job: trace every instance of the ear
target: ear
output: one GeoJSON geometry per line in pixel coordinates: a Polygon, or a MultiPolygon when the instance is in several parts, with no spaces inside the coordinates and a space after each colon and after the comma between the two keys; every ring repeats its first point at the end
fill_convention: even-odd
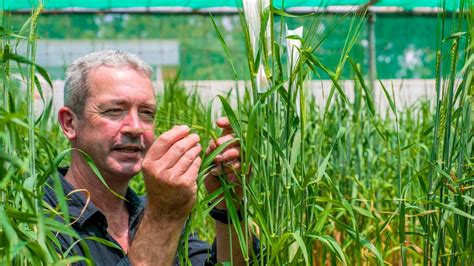
{"type": "Polygon", "coordinates": [[[78,124],[78,120],[77,116],[70,108],[66,107],[61,107],[58,112],[58,119],[62,129],[64,135],[71,141],[75,140],[77,135],[76,136],[76,132],[78,124]]]}

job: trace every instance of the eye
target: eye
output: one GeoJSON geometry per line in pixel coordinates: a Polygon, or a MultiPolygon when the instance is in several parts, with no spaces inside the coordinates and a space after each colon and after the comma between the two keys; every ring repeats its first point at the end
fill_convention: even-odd
{"type": "Polygon", "coordinates": [[[143,120],[149,122],[153,122],[155,117],[155,112],[150,110],[144,110],[139,113],[143,120]]]}
{"type": "Polygon", "coordinates": [[[116,116],[120,116],[125,112],[121,109],[117,108],[109,108],[111,109],[107,109],[103,112],[102,113],[107,116],[118,117],[116,116]]]}

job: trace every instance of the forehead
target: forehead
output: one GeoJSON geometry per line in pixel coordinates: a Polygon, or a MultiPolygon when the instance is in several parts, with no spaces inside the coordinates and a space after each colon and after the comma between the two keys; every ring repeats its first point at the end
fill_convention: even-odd
{"type": "Polygon", "coordinates": [[[137,102],[135,101],[144,102],[150,104],[154,104],[155,98],[152,82],[146,75],[130,67],[123,67],[119,68],[102,66],[91,71],[87,77],[88,89],[89,87],[88,98],[92,100],[116,100],[137,102]]]}

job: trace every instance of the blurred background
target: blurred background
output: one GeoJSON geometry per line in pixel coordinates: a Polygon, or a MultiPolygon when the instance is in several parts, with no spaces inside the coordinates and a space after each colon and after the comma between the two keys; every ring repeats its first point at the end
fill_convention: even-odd
{"type": "MultiPolygon", "coordinates": [[[[45,3],[43,14],[38,22],[37,62],[48,70],[54,81],[54,106],[61,106],[64,74],[67,67],[74,59],[93,51],[104,49],[117,49],[136,53],[154,67],[157,89],[163,88],[164,80],[178,77],[187,89],[196,89],[204,97],[212,97],[238,86],[233,79],[233,74],[211,20],[211,14],[231,51],[239,80],[249,80],[245,47],[238,8],[241,4],[231,1],[93,1],[89,2],[52,0],[45,3]]],[[[341,52],[354,20],[354,13],[363,6],[369,5],[369,14],[350,55],[359,65],[374,88],[374,97],[379,106],[385,107],[386,103],[376,80],[381,79],[394,89],[394,97],[402,107],[414,103],[418,98],[433,98],[436,72],[435,64],[440,15],[438,11],[442,1],[434,0],[409,1],[391,0],[370,1],[366,0],[314,1],[284,1],[284,10],[293,14],[311,14],[300,18],[284,17],[285,22],[290,30],[302,26],[307,30],[316,25],[318,36],[313,36],[320,44],[315,52],[322,63],[331,69],[335,69],[341,59],[341,52]]],[[[18,30],[29,16],[32,5],[29,1],[5,1],[2,8],[13,12],[5,19],[13,31],[18,30]]],[[[311,93],[321,100],[331,85],[326,74],[314,75],[309,86],[311,93]]],[[[341,79],[348,94],[353,90],[353,74],[350,70],[350,64],[346,64],[341,79]]],[[[445,1],[445,9],[454,13],[459,7],[459,1],[445,1]]],[[[445,26],[448,30],[454,22],[445,14],[445,26]]],[[[272,1],[275,7],[282,8],[283,1],[272,1]]]]}

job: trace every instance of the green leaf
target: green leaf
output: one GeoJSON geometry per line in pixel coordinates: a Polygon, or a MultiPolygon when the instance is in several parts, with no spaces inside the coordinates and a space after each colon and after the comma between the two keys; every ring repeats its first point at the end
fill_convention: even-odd
{"type": "Polygon", "coordinates": [[[336,241],[335,239],[330,236],[326,235],[322,236],[314,235],[309,235],[307,236],[315,239],[320,242],[332,251],[336,256],[343,264],[343,265],[347,265],[347,264],[344,253],[340,246],[336,241]]]}
{"type": "Polygon", "coordinates": [[[112,194],[121,199],[125,201],[127,201],[124,197],[110,188],[106,181],[103,177],[93,160],[88,154],[81,150],[75,149],[76,150],[80,152],[83,157],[86,161],[88,165],[95,174],[97,177],[101,182],[112,194]]]}
{"type": "Polygon", "coordinates": [[[235,80],[239,79],[238,78],[236,69],[233,62],[231,52],[228,46],[220,32],[214,19],[212,15],[210,15],[210,17],[216,33],[220,42],[222,47],[223,47],[226,57],[231,67],[234,77],[235,80]]]}
{"type": "Polygon", "coordinates": [[[228,102],[223,96],[220,95],[218,96],[223,106],[225,112],[228,118],[234,133],[235,134],[237,138],[241,139],[241,130],[239,122],[234,112],[230,106],[228,102]]]}
{"type": "Polygon", "coordinates": [[[53,265],[58,266],[63,266],[76,265],[74,264],[82,261],[84,262],[88,265],[92,265],[92,262],[87,258],[79,256],[72,256],[65,259],[58,261],[53,265]]]}
{"type": "Polygon", "coordinates": [[[237,141],[240,141],[237,139],[232,139],[225,142],[214,150],[208,155],[205,158],[201,164],[201,168],[200,172],[204,171],[203,170],[203,169],[207,169],[212,163],[216,156],[219,154],[226,148],[231,144],[237,141]]]}
{"type": "Polygon", "coordinates": [[[306,265],[310,265],[308,257],[308,253],[307,248],[300,234],[300,232],[298,229],[296,232],[292,233],[292,236],[295,240],[299,247],[299,248],[302,252],[304,259],[306,265]]]}
{"type": "Polygon", "coordinates": [[[23,56],[16,54],[11,53],[7,50],[3,55],[4,60],[10,60],[15,61],[19,63],[22,63],[35,66],[36,70],[45,80],[52,89],[52,82],[47,71],[43,68],[37,64],[31,61],[27,58],[23,56]]]}
{"type": "Polygon", "coordinates": [[[251,165],[250,166],[250,161],[255,138],[257,129],[256,127],[257,115],[259,113],[260,107],[260,101],[257,101],[257,102],[253,107],[249,117],[249,123],[248,121],[246,140],[245,153],[245,161],[243,165],[243,172],[245,173],[249,173],[251,165]]]}
{"type": "Polygon", "coordinates": [[[64,253],[64,256],[67,257],[72,250],[79,242],[86,241],[88,240],[97,242],[105,246],[109,247],[122,251],[123,255],[126,255],[122,248],[118,245],[112,242],[102,238],[93,236],[90,236],[86,237],[79,239],[72,243],[64,253]]]}
{"type": "Polygon", "coordinates": [[[375,115],[375,109],[372,97],[372,94],[366,84],[364,78],[363,78],[358,66],[357,65],[349,56],[348,59],[357,78],[365,94],[364,97],[365,100],[370,114],[373,116],[375,115]]]}
{"type": "Polygon", "coordinates": [[[451,204],[447,204],[435,201],[428,201],[424,200],[421,202],[432,205],[454,213],[456,214],[472,220],[474,220],[474,216],[465,212],[465,211],[459,209],[455,207],[456,203],[454,202],[449,203],[451,204]]]}
{"type": "Polygon", "coordinates": [[[343,89],[340,85],[335,73],[330,70],[325,66],[319,62],[317,58],[307,51],[303,50],[302,53],[305,57],[309,59],[309,64],[306,60],[307,65],[314,71],[312,72],[317,72],[314,66],[316,66],[319,68],[329,76],[333,83],[333,84],[346,104],[348,106],[352,106],[351,105],[343,89]]]}

